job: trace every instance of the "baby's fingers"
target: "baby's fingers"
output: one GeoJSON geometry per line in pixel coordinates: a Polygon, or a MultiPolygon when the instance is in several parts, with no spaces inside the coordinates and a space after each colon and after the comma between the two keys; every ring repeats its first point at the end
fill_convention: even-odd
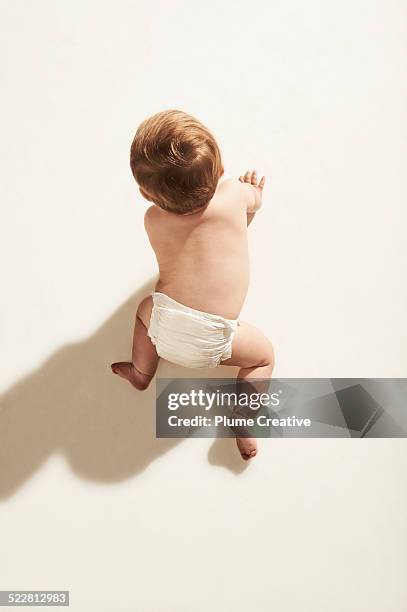
{"type": "Polygon", "coordinates": [[[247,171],[243,176],[242,174],[239,178],[239,181],[244,183],[245,182],[251,182],[251,175],[250,171],[247,171]]]}
{"type": "Polygon", "coordinates": [[[249,183],[259,188],[259,189],[263,189],[265,182],[265,176],[262,177],[259,184],[257,184],[258,179],[256,170],[253,170],[252,172],[248,170],[245,174],[239,177],[239,181],[249,183]]]}
{"type": "Polygon", "coordinates": [[[244,175],[238,178],[243,182],[251,183],[252,185],[256,186],[257,184],[257,175],[255,169],[252,173],[249,169],[244,175]]]}

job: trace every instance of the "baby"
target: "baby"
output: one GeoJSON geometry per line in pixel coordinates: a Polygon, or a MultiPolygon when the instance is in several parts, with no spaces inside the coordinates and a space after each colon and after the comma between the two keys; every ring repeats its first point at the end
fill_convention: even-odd
{"type": "MultiPolygon", "coordinates": [[[[159,277],[154,293],[141,301],[136,314],[131,362],[112,363],[113,372],[126,379],[140,391],[147,388],[156,371],[160,357],[179,365],[192,368],[216,368],[219,364],[239,367],[238,380],[271,379],[274,363],[274,354],[271,342],[255,327],[238,319],[248,290],[249,274],[247,227],[261,206],[265,176],[259,182],[255,171],[248,171],[237,179],[220,180],[224,172],[220,150],[212,133],[195,118],[179,110],[167,110],[156,114],[142,122],[137,131],[131,147],[130,165],[142,196],[153,204],[145,213],[145,227],[159,267],[159,277]]],[[[257,455],[256,439],[236,436],[237,445],[243,459],[247,460],[257,455]]]]}

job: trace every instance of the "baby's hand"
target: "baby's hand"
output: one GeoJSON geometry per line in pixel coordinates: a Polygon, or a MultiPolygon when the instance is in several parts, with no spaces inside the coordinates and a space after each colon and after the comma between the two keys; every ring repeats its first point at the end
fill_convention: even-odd
{"type": "Polygon", "coordinates": [[[243,175],[239,177],[239,181],[244,183],[248,183],[254,188],[256,196],[256,202],[255,209],[260,208],[262,203],[262,195],[263,189],[265,182],[265,176],[262,177],[259,183],[258,182],[257,174],[256,170],[251,171],[253,172],[248,171],[243,175]]]}

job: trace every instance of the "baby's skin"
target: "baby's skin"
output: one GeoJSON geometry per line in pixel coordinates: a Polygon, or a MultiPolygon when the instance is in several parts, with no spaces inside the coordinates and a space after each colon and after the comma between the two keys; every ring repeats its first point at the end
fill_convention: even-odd
{"type": "MultiPolygon", "coordinates": [[[[249,281],[249,265],[247,228],[257,210],[261,207],[265,177],[258,182],[256,171],[248,171],[238,179],[228,179],[219,182],[214,196],[203,209],[182,215],[166,211],[155,205],[148,208],[145,215],[145,227],[159,267],[159,278],[155,290],[165,294],[182,304],[198,310],[232,319],[238,319],[247,293],[249,281]]],[[[220,364],[240,367],[237,379],[271,379],[274,364],[274,354],[272,344],[257,327],[240,320],[233,338],[231,357],[220,364]]],[[[136,315],[133,345],[132,362],[119,362],[111,365],[113,372],[126,379],[139,390],[146,389],[156,371],[159,359],[154,346],[147,334],[152,310],[152,299],[149,295],[140,304],[136,315]]],[[[243,460],[247,460],[257,455],[257,443],[255,439],[237,436],[236,441],[243,460]]],[[[143,197],[149,200],[148,194],[140,188],[143,197]]]]}

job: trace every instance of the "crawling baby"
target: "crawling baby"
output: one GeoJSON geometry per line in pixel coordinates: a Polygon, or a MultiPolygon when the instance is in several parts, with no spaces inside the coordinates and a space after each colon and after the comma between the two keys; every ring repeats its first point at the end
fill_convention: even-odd
{"type": "MultiPolygon", "coordinates": [[[[220,180],[224,172],[220,150],[212,133],[196,118],[179,110],[166,110],[144,120],[138,128],[131,147],[130,165],[142,197],[153,203],[145,213],[145,227],[159,267],[159,277],[154,293],[141,301],[136,314],[131,362],[112,363],[113,372],[126,379],[140,391],[147,388],[156,371],[159,357],[188,368],[216,368],[219,364],[239,367],[238,380],[271,379],[274,363],[273,345],[255,326],[238,319],[249,287],[249,268],[247,227],[261,206],[265,176],[259,181],[255,171],[248,171],[237,179],[220,180]]],[[[256,439],[236,436],[237,445],[244,461],[254,457],[257,452],[256,439]]]]}

